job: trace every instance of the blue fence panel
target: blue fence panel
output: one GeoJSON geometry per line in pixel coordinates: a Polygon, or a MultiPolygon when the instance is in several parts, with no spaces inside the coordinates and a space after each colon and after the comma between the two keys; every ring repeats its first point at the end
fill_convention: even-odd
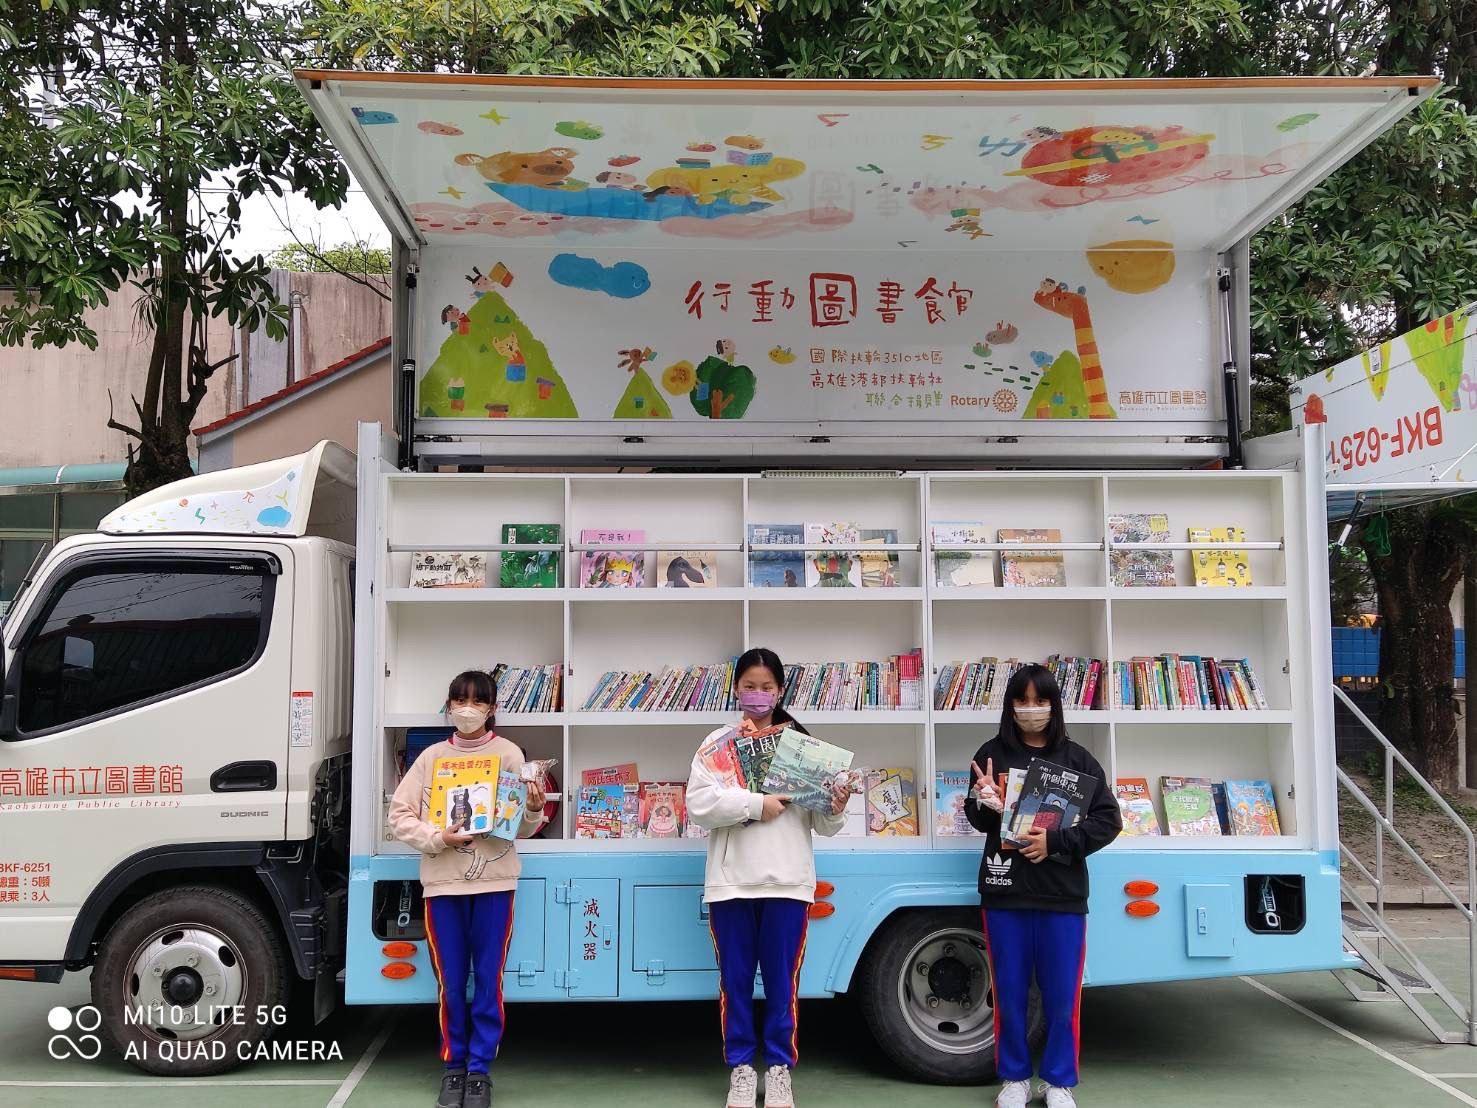
{"type": "MultiPolygon", "coordinates": [[[[1332,640],[1333,670],[1335,678],[1370,678],[1378,676],[1380,633],[1377,629],[1353,627],[1333,627],[1331,631],[1332,640]]],[[[1455,678],[1465,679],[1465,662],[1464,629],[1455,629],[1455,678]]]]}

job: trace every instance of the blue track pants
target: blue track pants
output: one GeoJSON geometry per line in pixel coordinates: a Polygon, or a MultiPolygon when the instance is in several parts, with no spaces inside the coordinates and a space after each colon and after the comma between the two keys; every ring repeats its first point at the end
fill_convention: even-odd
{"type": "Polygon", "coordinates": [[[725,1060],[729,1066],[757,1065],[760,1043],[757,1030],[754,995],[756,969],[762,973],[765,999],[762,1046],[763,1068],[776,1065],[793,1066],[798,1062],[797,1029],[798,982],[805,949],[809,905],[803,901],[780,898],[728,900],[709,904],[710,922],[720,973],[720,1009],[725,1060]]]}
{"type": "Polygon", "coordinates": [[[486,1073],[497,1054],[504,1027],[503,971],[512,934],[514,895],[512,891],[428,897],[425,901],[427,938],[438,983],[438,1007],[441,1049],[440,1056],[449,1071],[462,1070],[472,1073],[486,1073]],[[469,971],[473,979],[472,997],[468,1000],[469,971]]]}
{"type": "Polygon", "coordinates": [[[1040,992],[1046,1025],[1046,1036],[1039,1076],[1049,1085],[1071,1089],[1079,1084],[1080,1002],[1086,947],[1086,915],[1051,911],[991,909],[983,913],[988,955],[992,977],[996,1027],[996,1063],[1001,1082],[1029,1080],[1033,1070],[1029,1042],[1029,993],[1033,976],[1040,992]]]}

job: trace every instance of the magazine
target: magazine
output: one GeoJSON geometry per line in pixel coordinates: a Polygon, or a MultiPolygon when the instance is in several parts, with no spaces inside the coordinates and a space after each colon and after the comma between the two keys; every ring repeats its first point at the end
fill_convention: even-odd
{"type": "MultiPolygon", "coordinates": [[[[992,552],[981,550],[972,552],[960,551],[942,551],[934,554],[935,584],[941,587],[971,588],[976,587],[994,587],[995,581],[992,552]]],[[[961,522],[937,522],[931,526],[931,541],[934,546],[942,546],[989,542],[988,532],[983,523],[961,522]]]]}
{"type": "MultiPolygon", "coordinates": [[[[501,555],[499,583],[502,588],[554,588],[559,586],[560,552],[551,551],[503,551],[501,555]]],[[[561,529],[559,524],[504,524],[501,530],[501,542],[506,544],[560,543],[561,529]]]]}
{"type": "Polygon", "coordinates": [[[1076,825],[1088,807],[1098,780],[1090,774],[1060,766],[1040,758],[1033,758],[1026,769],[1012,823],[1008,829],[1002,826],[1002,839],[1020,846],[1028,842],[1027,833],[1033,830],[1050,830],[1070,828],[1076,825]]]}
{"type": "Polygon", "coordinates": [[[837,771],[849,768],[854,756],[852,752],[800,732],[788,727],[777,748],[762,786],[765,794],[789,796],[796,805],[814,811],[828,813],[832,807],[831,786],[837,771]]]}
{"type": "Polygon", "coordinates": [[[527,785],[518,773],[499,773],[494,820],[490,833],[493,837],[510,841],[515,840],[522,823],[522,814],[527,801],[527,785]]]}
{"type": "Polygon", "coordinates": [[[742,775],[752,791],[758,791],[758,787],[764,780],[779,743],[787,727],[780,725],[750,732],[735,729],[733,736],[734,746],[742,775]]]}
{"type": "Polygon", "coordinates": [[[591,786],[617,784],[637,784],[639,780],[637,763],[624,763],[611,766],[583,770],[581,774],[581,786],[591,786]]]}
{"type": "Polygon", "coordinates": [[[712,588],[717,586],[717,556],[715,551],[686,550],[682,551],[662,551],[658,553],[657,564],[658,571],[657,586],[663,588],[712,588]]]}
{"type": "MultiPolygon", "coordinates": [[[[863,549],[858,556],[862,588],[897,587],[899,558],[897,550],[869,552],[863,549]]],[[[896,529],[863,529],[860,533],[860,542],[863,548],[875,544],[896,544],[898,540],[896,529]]]]}
{"type": "Polygon", "coordinates": [[[750,546],[781,545],[794,546],[795,550],[752,550],[749,555],[749,584],[756,587],[804,587],[806,575],[804,550],[805,528],[803,524],[749,524],[747,538],[750,546]]]}
{"type": "Polygon", "coordinates": [[[1161,777],[1161,793],[1166,819],[1167,834],[1182,836],[1219,836],[1221,832],[1216,812],[1211,781],[1203,778],[1166,777],[1161,777]]]}
{"type": "Polygon", "coordinates": [[[806,523],[805,528],[805,544],[807,548],[805,556],[805,583],[807,587],[861,587],[861,563],[856,548],[860,546],[860,529],[853,523],[806,523]],[[844,548],[831,552],[821,548],[835,546],[844,548]]]}
{"type": "Polygon", "coordinates": [[[615,839],[621,837],[625,787],[621,784],[581,786],[577,794],[575,829],[575,838],[598,839],[615,839]]]}
{"type": "Polygon", "coordinates": [[[640,837],[653,839],[681,837],[685,819],[685,784],[668,782],[642,782],[640,786],[640,837]]]}
{"type": "Polygon", "coordinates": [[[1118,778],[1116,784],[1116,793],[1122,816],[1123,834],[1130,836],[1158,836],[1162,834],[1147,780],[1143,778],[1118,778]]]}
{"type": "Polygon", "coordinates": [[[414,552],[411,557],[410,586],[418,588],[481,588],[486,586],[487,559],[485,553],[459,552],[414,552]]]}
{"type": "MultiPolygon", "coordinates": [[[[645,586],[646,553],[640,551],[616,550],[586,550],[581,553],[579,588],[640,588],[645,586]]],[[[645,542],[645,531],[639,530],[585,529],[580,532],[580,545],[609,544],[616,548],[620,544],[639,544],[645,542]]]]}
{"type": "Polygon", "coordinates": [[[982,834],[971,825],[965,813],[965,803],[969,796],[972,785],[971,774],[966,772],[937,771],[935,790],[935,833],[940,836],[955,837],[978,836],[982,834]]]}
{"type": "Polygon", "coordinates": [[[1110,550],[1109,556],[1111,584],[1117,587],[1170,587],[1176,584],[1174,557],[1171,551],[1131,550],[1112,550],[1112,543],[1166,543],[1170,540],[1168,515],[1160,513],[1111,514],[1108,518],[1110,550]]]}
{"type": "Polygon", "coordinates": [[[474,834],[488,834],[492,829],[499,775],[500,757],[494,754],[460,753],[437,759],[432,771],[430,806],[432,824],[440,830],[456,827],[474,834]]]}
{"type": "Polygon", "coordinates": [[[731,788],[748,788],[739,761],[734,741],[735,729],[729,729],[715,735],[703,743],[697,754],[698,760],[713,777],[720,787],[731,788]]]}
{"type": "Polygon", "coordinates": [[[621,837],[627,839],[636,839],[641,837],[642,816],[641,793],[639,783],[627,783],[622,786],[621,827],[621,837]]]}
{"type": "Polygon", "coordinates": [[[911,768],[882,768],[868,773],[866,779],[866,793],[868,808],[868,834],[876,836],[892,836],[911,837],[919,835],[917,790],[914,772],[911,768]]]}
{"type": "Polygon", "coordinates": [[[1225,782],[1230,822],[1235,836],[1276,836],[1281,834],[1274,791],[1269,780],[1229,780],[1225,782]]]}
{"type": "Polygon", "coordinates": [[[1065,560],[1061,552],[1034,544],[1061,542],[1061,531],[1054,528],[1034,528],[1030,529],[999,529],[996,537],[1000,544],[1030,544],[1027,549],[1001,551],[1002,584],[1007,587],[1066,587],[1065,560]]]}

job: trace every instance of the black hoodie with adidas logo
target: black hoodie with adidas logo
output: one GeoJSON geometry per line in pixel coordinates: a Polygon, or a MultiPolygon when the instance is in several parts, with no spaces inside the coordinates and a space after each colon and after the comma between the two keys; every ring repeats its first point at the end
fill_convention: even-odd
{"type": "Polygon", "coordinates": [[[1034,864],[1017,849],[1001,847],[1001,814],[977,803],[972,789],[964,807],[969,823],[987,836],[979,873],[979,889],[983,908],[1054,911],[1086,915],[1089,886],[1086,857],[1115,840],[1122,827],[1120,810],[1101,765],[1084,747],[1065,737],[1042,748],[1030,747],[1013,736],[999,735],[982,745],[974,759],[982,772],[991,761],[1001,795],[1010,769],[1025,769],[1034,757],[1096,777],[1097,784],[1086,810],[1075,827],[1047,831],[1048,857],[1034,864]]]}

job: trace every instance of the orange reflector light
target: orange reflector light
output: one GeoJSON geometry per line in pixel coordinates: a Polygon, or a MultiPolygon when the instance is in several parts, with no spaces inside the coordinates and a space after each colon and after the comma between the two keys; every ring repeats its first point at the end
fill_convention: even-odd
{"type": "Polygon", "coordinates": [[[828,902],[821,901],[810,905],[807,912],[808,917],[813,919],[824,918],[828,917],[834,914],[836,910],[834,905],[828,902]]]}
{"type": "Polygon", "coordinates": [[[0,979],[21,980],[33,981],[37,979],[37,970],[33,967],[0,967],[0,979]]]}
{"type": "Polygon", "coordinates": [[[1124,893],[1128,896],[1134,898],[1152,897],[1159,892],[1159,887],[1156,883],[1146,880],[1133,880],[1126,883],[1124,887],[1124,893]]]}
{"type": "Polygon", "coordinates": [[[382,975],[393,980],[401,980],[412,976],[416,971],[415,965],[409,962],[396,961],[385,964],[381,970],[382,975]]]}
{"type": "Polygon", "coordinates": [[[822,880],[816,882],[815,891],[815,897],[822,899],[830,897],[835,892],[835,887],[832,883],[822,880]]]}
{"type": "Polygon", "coordinates": [[[1160,907],[1157,903],[1147,900],[1135,900],[1128,903],[1125,907],[1126,913],[1133,917],[1142,918],[1152,917],[1160,911],[1160,907]]]}
{"type": "Polygon", "coordinates": [[[392,959],[402,959],[414,957],[417,949],[414,943],[404,940],[388,942],[382,948],[382,952],[385,957],[392,959]]]}

